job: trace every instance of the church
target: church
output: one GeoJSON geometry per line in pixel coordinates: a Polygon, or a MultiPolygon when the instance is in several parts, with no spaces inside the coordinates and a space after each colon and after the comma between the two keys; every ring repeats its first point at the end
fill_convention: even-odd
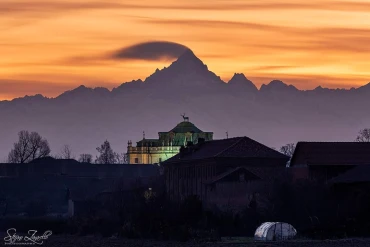
{"type": "Polygon", "coordinates": [[[132,147],[132,141],[128,141],[127,158],[129,164],[151,164],[160,163],[174,156],[179,153],[181,147],[185,147],[192,144],[197,144],[199,140],[206,141],[213,140],[213,132],[204,132],[198,128],[192,123],[189,121],[189,117],[185,117],[185,115],[182,115],[183,121],[178,124],[171,130],[167,132],[158,132],[159,138],[157,139],[145,139],[145,133],[143,133],[143,139],[137,143],[136,147],[132,147]]]}

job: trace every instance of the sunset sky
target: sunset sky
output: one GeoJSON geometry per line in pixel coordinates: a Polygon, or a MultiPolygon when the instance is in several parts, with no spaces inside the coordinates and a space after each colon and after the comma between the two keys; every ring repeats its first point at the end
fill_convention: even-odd
{"type": "Polygon", "coordinates": [[[332,88],[345,88],[356,87],[367,84],[370,80],[370,0],[339,1],[335,0],[312,0],[308,1],[290,0],[279,1],[265,0],[130,0],[0,0],[0,100],[40,93],[49,97],[54,97],[65,91],[82,84],[93,87],[100,86],[112,88],[124,82],[136,79],[144,79],[157,69],[170,65],[171,59],[161,60],[130,57],[113,57],[111,54],[130,46],[150,41],[163,41],[174,42],[190,48],[214,72],[227,82],[235,72],[243,73],[258,86],[273,79],[280,79],[301,89],[312,89],[319,85],[332,88]]]}

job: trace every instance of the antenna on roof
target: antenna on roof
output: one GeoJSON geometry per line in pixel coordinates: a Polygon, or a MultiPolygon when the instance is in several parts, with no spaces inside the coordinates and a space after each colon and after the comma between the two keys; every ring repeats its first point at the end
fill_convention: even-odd
{"type": "Polygon", "coordinates": [[[226,132],[226,139],[228,139],[228,132],[226,132]]]}

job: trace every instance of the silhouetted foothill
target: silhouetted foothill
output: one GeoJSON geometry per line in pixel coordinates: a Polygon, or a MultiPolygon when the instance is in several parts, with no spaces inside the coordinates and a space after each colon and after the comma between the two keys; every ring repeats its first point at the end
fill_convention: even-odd
{"type": "Polygon", "coordinates": [[[261,92],[298,92],[299,90],[295,87],[292,85],[288,85],[283,82],[279,80],[274,80],[267,84],[268,85],[263,84],[260,89],[261,92]]]}

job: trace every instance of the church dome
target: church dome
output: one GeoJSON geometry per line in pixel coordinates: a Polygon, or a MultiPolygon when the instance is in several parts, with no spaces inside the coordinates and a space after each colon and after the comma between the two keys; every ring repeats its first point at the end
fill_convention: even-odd
{"type": "Polygon", "coordinates": [[[189,133],[187,132],[194,133],[200,133],[204,132],[202,131],[198,128],[192,123],[188,121],[184,121],[180,123],[169,132],[180,133],[189,133]]]}

